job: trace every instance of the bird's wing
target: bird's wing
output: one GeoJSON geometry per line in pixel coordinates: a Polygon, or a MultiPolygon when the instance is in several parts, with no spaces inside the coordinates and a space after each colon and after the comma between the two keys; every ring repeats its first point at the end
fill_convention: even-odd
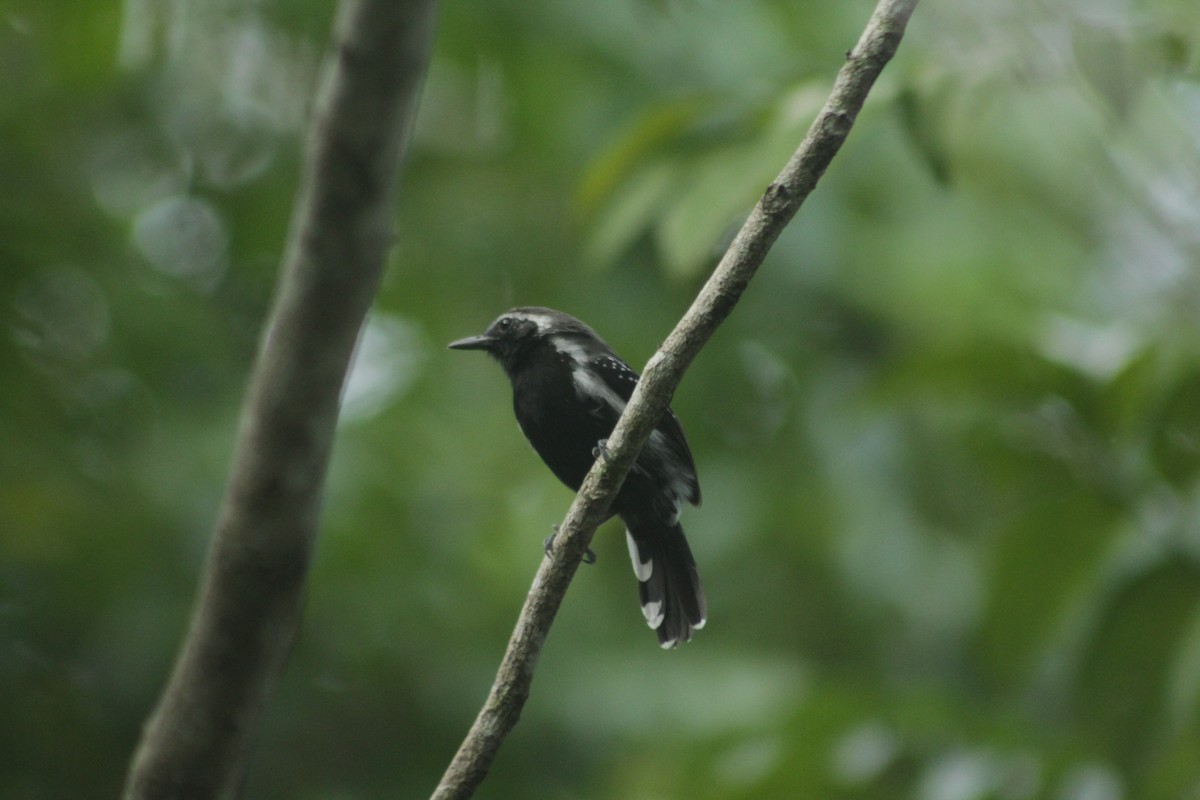
{"type": "MultiPolygon", "coordinates": [[[[595,373],[621,402],[617,411],[618,417],[632,395],[640,376],[626,363],[614,354],[606,353],[593,356],[589,361],[589,365],[595,373]]],[[[688,502],[698,506],[701,498],[693,457],[681,424],[676,414],[669,407],[656,427],[656,431],[663,435],[668,447],[688,473],[688,502]]]]}

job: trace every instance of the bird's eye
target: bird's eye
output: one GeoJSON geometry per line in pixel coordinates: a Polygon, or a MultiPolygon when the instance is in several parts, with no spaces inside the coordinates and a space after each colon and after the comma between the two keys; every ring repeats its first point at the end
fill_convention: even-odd
{"type": "Polygon", "coordinates": [[[507,330],[511,327],[512,323],[512,318],[503,318],[499,321],[498,325],[501,330],[507,330]]]}

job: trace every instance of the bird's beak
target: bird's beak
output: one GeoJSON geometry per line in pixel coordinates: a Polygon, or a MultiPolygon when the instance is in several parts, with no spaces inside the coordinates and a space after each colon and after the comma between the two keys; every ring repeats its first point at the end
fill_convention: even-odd
{"type": "Polygon", "coordinates": [[[480,335],[465,338],[451,342],[448,346],[449,349],[467,350],[491,350],[496,341],[493,338],[486,335],[480,335]]]}

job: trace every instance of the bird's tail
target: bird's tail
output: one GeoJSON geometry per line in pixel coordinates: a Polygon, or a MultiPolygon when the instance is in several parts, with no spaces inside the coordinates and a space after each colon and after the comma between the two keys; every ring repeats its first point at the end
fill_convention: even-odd
{"type": "Polygon", "coordinates": [[[626,519],[628,545],[634,571],[639,583],[639,595],[642,611],[650,627],[656,630],[661,646],[668,649],[691,639],[693,632],[703,627],[707,618],[706,598],[692,553],[680,525],[626,519]]]}

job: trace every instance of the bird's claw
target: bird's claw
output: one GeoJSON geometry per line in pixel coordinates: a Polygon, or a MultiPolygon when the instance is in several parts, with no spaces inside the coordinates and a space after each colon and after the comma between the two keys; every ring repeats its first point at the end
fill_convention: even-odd
{"type": "MultiPolygon", "coordinates": [[[[552,557],[553,544],[556,536],[559,531],[559,527],[557,524],[553,526],[555,533],[547,537],[544,541],[544,552],[547,557],[552,557]]],[[[582,562],[589,565],[597,563],[597,556],[589,546],[582,557],[582,562]]]]}
{"type": "Polygon", "coordinates": [[[606,462],[610,461],[607,445],[607,439],[600,439],[592,451],[592,455],[594,459],[601,458],[606,462]]]}

